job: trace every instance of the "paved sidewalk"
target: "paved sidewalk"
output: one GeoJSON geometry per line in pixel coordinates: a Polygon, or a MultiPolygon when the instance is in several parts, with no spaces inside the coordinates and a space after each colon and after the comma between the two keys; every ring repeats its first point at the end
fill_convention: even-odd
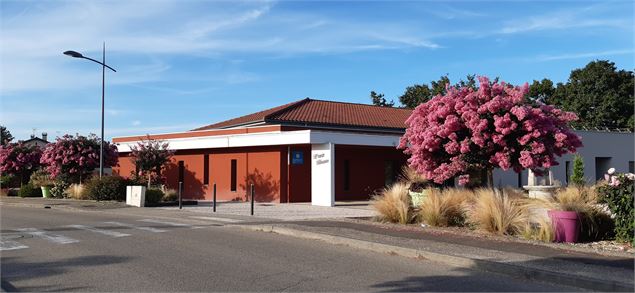
{"type": "Polygon", "coordinates": [[[423,229],[415,231],[388,229],[379,225],[348,220],[334,221],[321,221],[317,220],[267,224],[268,225],[243,225],[244,229],[274,232],[291,236],[325,241],[334,244],[347,245],[362,249],[411,257],[429,259],[465,268],[489,271],[511,275],[516,277],[537,280],[588,289],[604,291],[633,291],[634,287],[633,272],[633,257],[626,255],[619,257],[571,251],[527,243],[500,241],[467,236],[447,234],[441,235],[427,232],[423,229]]]}
{"type": "Polygon", "coordinates": [[[82,210],[96,210],[113,209],[128,208],[125,202],[111,201],[78,200],[72,199],[47,198],[39,197],[28,197],[24,198],[18,197],[12,197],[2,196],[0,199],[0,205],[21,206],[39,208],[47,206],[58,208],[64,208],[82,210]]]}
{"type": "MultiPolygon", "coordinates": [[[[255,203],[254,210],[254,216],[260,218],[285,221],[292,221],[312,219],[360,218],[366,218],[375,216],[376,212],[366,203],[344,203],[338,204],[334,207],[313,206],[309,203],[255,203]]],[[[251,203],[247,202],[218,202],[215,215],[223,215],[250,216],[251,203]]],[[[195,206],[184,206],[183,209],[190,212],[212,214],[212,206],[211,202],[200,202],[195,206]]],[[[171,210],[178,209],[178,207],[162,207],[159,209],[171,210]]]]}

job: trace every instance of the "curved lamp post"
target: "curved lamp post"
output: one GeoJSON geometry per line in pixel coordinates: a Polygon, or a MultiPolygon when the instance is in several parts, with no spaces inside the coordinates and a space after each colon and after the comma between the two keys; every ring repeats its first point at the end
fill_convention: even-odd
{"type": "Polygon", "coordinates": [[[81,53],[74,51],[66,51],[62,53],[75,58],[81,58],[89,60],[102,65],[102,88],[101,111],[101,131],[100,152],[99,173],[100,179],[103,175],[103,157],[104,135],[104,111],[105,89],[105,67],[115,72],[117,71],[109,66],[105,64],[105,43],[104,41],[103,48],[102,62],[96,60],[88,57],[83,56],[81,53]]]}

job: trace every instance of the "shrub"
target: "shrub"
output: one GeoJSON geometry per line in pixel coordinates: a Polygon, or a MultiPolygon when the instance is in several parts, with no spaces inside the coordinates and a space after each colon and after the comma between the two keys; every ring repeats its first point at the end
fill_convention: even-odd
{"type": "Polygon", "coordinates": [[[598,192],[600,201],[606,203],[608,206],[615,219],[615,235],[618,240],[628,242],[635,246],[635,240],[634,236],[635,230],[635,212],[633,203],[634,191],[634,180],[635,176],[631,174],[620,174],[610,179],[610,182],[602,185],[598,188],[598,192]]]}
{"type": "Polygon", "coordinates": [[[161,201],[164,196],[163,190],[151,188],[153,189],[147,189],[145,195],[145,202],[151,204],[155,204],[161,201]]]}
{"type": "Polygon", "coordinates": [[[86,192],[83,192],[85,188],[83,184],[72,184],[65,190],[65,194],[72,199],[85,200],[89,199],[86,192]]]}
{"type": "Polygon", "coordinates": [[[67,196],[66,190],[69,188],[70,184],[67,182],[63,180],[55,180],[51,189],[51,195],[54,197],[58,198],[62,198],[67,196]]]}
{"type": "Polygon", "coordinates": [[[126,181],[124,178],[117,176],[105,176],[101,178],[97,177],[91,178],[87,183],[84,190],[84,197],[95,200],[125,200],[126,192],[126,181]]]}
{"type": "Polygon", "coordinates": [[[403,183],[397,183],[389,188],[386,188],[374,197],[372,205],[379,214],[379,220],[388,222],[405,224],[410,223],[413,219],[408,186],[403,183]]]}
{"type": "Polygon", "coordinates": [[[41,188],[35,186],[31,184],[25,184],[20,187],[19,194],[17,194],[21,197],[42,197],[42,195],[41,188]]]}
{"type": "Polygon", "coordinates": [[[49,175],[47,171],[42,169],[37,170],[31,174],[30,179],[30,183],[37,187],[47,186],[51,186],[53,185],[53,181],[51,180],[49,175]]]}
{"type": "Polygon", "coordinates": [[[573,170],[572,174],[570,178],[572,185],[580,187],[586,185],[586,181],[584,177],[584,163],[582,158],[580,155],[576,154],[573,158],[573,170]]]}
{"type": "Polygon", "coordinates": [[[474,201],[468,207],[467,216],[470,223],[481,229],[494,233],[512,235],[522,231],[526,225],[528,218],[524,208],[519,199],[514,199],[504,192],[499,190],[495,192],[490,189],[477,189],[475,193],[474,201]]]}
{"type": "Polygon", "coordinates": [[[466,202],[473,198],[474,194],[470,190],[464,189],[449,188],[442,191],[435,190],[431,190],[428,196],[423,201],[420,206],[419,217],[422,221],[432,226],[462,226],[465,222],[465,212],[464,207],[466,202]]]}
{"type": "Polygon", "coordinates": [[[162,201],[166,202],[170,201],[174,201],[178,200],[178,193],[175,189],[171,189],[167,188],[164,186],[162,186],[162,190],[164,194],[162,201]]]}

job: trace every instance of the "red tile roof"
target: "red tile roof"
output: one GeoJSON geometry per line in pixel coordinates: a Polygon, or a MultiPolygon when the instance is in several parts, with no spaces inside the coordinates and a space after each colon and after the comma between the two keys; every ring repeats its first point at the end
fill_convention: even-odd
{"type": "Polygon", "coordinates": [[[302,125],[313,126],[334,126],[360,128],[388,129],[401,130],[405,129],[405,120],[411,115],[412,109],[384,107],[362,104],[317,100],[307,98],[302,100],[221,122],[198,128],[193,130],[219,129],[261,122],[280,124],[302,125]]]}

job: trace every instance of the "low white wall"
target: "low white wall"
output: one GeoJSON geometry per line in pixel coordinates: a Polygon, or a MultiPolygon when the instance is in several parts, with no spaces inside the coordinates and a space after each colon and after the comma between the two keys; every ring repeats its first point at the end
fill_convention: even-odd
{"type": "MultiPolygon", "coordinates": [[[[614,168],[619,172],[629,172],[629,161],[635,161],[635,133],[629,133],[609,132],[595,131],[575,131],[582,139],[583,147],[578,149],[577,153],[581,155],[584,161],[585,169],[584,167],[586,181],[591,184],[596,181],[596,158],[601,157],[610,158],[609,166],[614,168]]],[[[573,154],[568,154],[557,159],[559,165],[551,168],[555,179],[566,185],[566,161],[570,161],[570,168],[569,172],[572,172],[573,166],[573,154]]],[[[494,184],[501,186],[511,186],[516,187],[518,183],[517,173],[512,171],[494,170],[494,184]]],[[[521,177],[523,186],[527,184],[527,171],[523,171],[521,177]]],[[[602,177],[606,170],[598,170],[602,173],[598,174],[602,177]]]]}

